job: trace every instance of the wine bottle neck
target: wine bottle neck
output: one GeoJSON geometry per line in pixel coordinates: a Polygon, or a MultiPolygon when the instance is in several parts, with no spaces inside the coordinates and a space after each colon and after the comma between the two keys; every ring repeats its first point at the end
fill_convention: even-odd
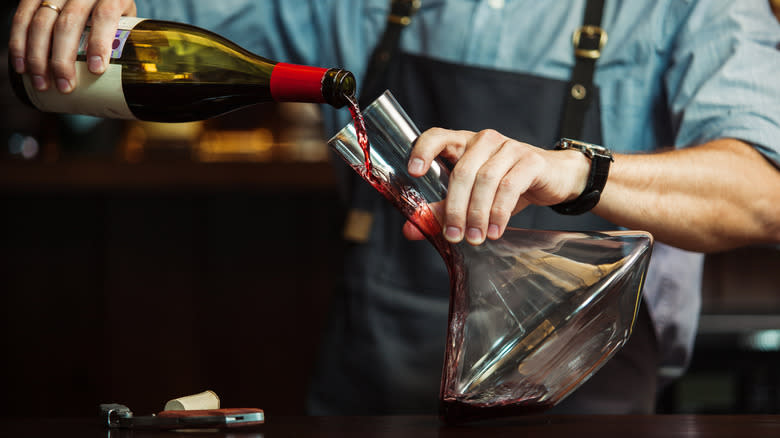
{"type": "Polygon", "coordinates": [[[337,108],[343,107],[348,102],[347,97],[355,94],[355,80],[351,72],[340,69],[329,69],[284,63],[277,63],[274,67],[270,80],[270,89],[272,98],[277,101],[309,102],[314,103],[327,103],[337,108]]]}

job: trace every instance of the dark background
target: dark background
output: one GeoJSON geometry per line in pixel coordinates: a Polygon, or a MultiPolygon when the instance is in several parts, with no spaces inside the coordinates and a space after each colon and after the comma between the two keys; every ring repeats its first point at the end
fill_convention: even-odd
{"type": "Polygon", "coordinates": [[[140,413],[161,410],[166,400],[212,388],[222,399],[224,407],[259,407],[278,414],[301,414],[304,394],[338,264],[340,243],[334,236],[340,222],[335,200],[329,193],[231,192],[218,193],[99,192],[73,193],[0,193],[0,318],[0,412],[4,415],[93,415],[101,402],[120,402],[140,413]]]}

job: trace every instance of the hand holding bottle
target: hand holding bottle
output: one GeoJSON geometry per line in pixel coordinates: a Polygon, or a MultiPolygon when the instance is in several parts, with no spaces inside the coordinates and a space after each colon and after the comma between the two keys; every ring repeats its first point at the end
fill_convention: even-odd
{"type": "MultiPolygon", "coordinates": [[[[543,205],[552,205],[575,198],[584,190],[589,170],[588,160],[581,153],[574,151],[550,151],[511,139],[493,130],[486,130],[479,132],[446,130],[441,128],[432,128],[422,133],[412,150],[409,162],[409,173],[414,176],[424,175],[435,158],[440,155],[456,165],[450,175],[447,197],[443,206],[436,206],[436,216],[442,219],[445,237],[451,242],[458,242],[464,239],[471,244],[480,244],[486,239],[498,239],[503,235],[510,217],[530,204],[543,205]]],[[[409,222],[403,227],[406,238],[417,239],[423,236],[409,222]]]]}
{"type": "Polygon", "coordinates": [[[9,40],[9,53],[12,65],[16,72],[29,74],[35,88],[42,91],[54,86],[63,93],[70,93],[77,85],[75,62],[80,39],[88,20],[91,16],[91,31],[89,35],[86,57],[90,72],[101,75],[105,70],[109,61],[112,43],[120,16],[136,16],[136,6],[133,0],[21,0],[14,17],[9,40]]]}

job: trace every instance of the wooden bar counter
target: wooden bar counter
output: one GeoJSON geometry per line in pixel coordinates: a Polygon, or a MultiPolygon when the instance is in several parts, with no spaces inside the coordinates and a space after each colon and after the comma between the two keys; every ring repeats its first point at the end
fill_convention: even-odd
{"type": "Polygon", "coordinates": [[[109,430],[96,419],[0,419],[0,436],[19,438],[34,437],[63,438],[190,437],[260,438],[335,437],[341,438],[360,437],[426,438],[489,437],[540,437],[549,438],[596,437],[600,438],[619,437],[637,438],[650,437],[780,437],[780,415],[663,415],[641,416],[553,416],[540,415],[456,426],[443,426],[435,416],[343,417],[279,417],[267,416],[266,424],[242,429],[187,432],[109,430]]]}

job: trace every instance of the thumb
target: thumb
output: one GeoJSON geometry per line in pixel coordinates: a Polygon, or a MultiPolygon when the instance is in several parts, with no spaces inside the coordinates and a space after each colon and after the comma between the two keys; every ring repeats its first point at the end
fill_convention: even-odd
{"type": "Polygon", "coordinates": [[[402,230],[403,235],[409,240],[416,241],[425,239],[425,236],[416,225],[414,225],[411,221],[407,220],[404,224],[402,230]]]}

